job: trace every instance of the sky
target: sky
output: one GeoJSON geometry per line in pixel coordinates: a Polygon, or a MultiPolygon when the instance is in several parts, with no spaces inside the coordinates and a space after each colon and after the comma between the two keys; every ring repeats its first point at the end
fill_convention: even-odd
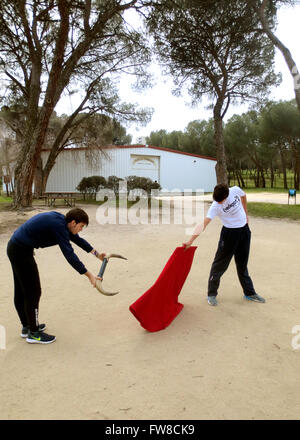
{"type": "MultiPolygon", "coordinates": [[[[156,131],[161,129],[165,129],[169,132],[176,130],[184,131],[190,121],[202,119],[208,120],[212,115],[212,110],[206,110],[207,101],[203,100],[197,107],[192,108],[188,105],[191,98],[187,95],[180,97],[176,97],[172,95],[172,89],[173,85],[172,78],[163,76],[158,65],[152,64],[151,71],[155,77],[155,86],[141,93],[133,92],[129,84],[128,78],[121,79],[119,86],[120,98],[126,102],[135,103],[141,107],[152,107],[154,111],[151,122],[144,126],[138,126],[134,124],[126,127],[127,133],[132,135],[132,143],[137,143],[140,139],[150,135],[151,131],[156,131]]],[[[300,5],[293,8],[281,8],[278,13],[278,25],[276,34],[289,49],[299,69],[300,69],[300,33],[299,29],[300,17],[300,5]]],[[[273,88],[269,97],[270,99],[279,100],[289,100],[295,98],[293,80],[286,65],[282,55],[276,48],[275,65],[275,71],[282,73],[282,83],[277,88],[273,88]]],[[[225,121],[234,114],[240,114],[248,110],[248,105],[238,106],[231,105],[225,117],[225,121]]],[[[57,111],[60,113],[58,106],[57,111]]]]}

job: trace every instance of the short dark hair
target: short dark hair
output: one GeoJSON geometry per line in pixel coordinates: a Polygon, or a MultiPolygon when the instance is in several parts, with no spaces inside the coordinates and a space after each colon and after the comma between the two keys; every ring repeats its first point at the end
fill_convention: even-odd
{"type": "Polygon", "coordinates": [[[229,189],[228,185],[224,184],[219,184],[215,186],[213,194],[213,199],[217,202],[221,202],[227,198],[229,194],[229,189]]]}
{"type": "Polygon", "coordinates": [[[80,208],[74,208],[67,212],[67,213],[65,216],[66,222],[69,223],[74,220],[75,220],[76,223],[80,223],[81,222],[88,226],[89,222],[89,218],[86,212],[80,208]]]}

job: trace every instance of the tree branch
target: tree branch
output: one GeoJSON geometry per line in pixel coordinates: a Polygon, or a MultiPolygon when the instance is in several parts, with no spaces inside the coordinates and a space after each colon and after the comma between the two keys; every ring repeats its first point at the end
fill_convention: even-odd
{"type": "Polygon", "coordinates": [[[4,71],[7,76],[21,89],[25,97],[28,97],[28,94],[26,88],[12,75],[6,70],[4,71]]]}

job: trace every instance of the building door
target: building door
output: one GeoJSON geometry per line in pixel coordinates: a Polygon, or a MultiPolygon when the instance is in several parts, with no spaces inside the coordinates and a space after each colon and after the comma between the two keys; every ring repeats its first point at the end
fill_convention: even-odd
{"type": "Polygon", "coordinates": [[[149,178],[153,181],[157,181],[159,184],[160,178],[160,156],[153,156],[139,155],[131,154],[131,175],[136,175],[136,176],[149,178]]]}

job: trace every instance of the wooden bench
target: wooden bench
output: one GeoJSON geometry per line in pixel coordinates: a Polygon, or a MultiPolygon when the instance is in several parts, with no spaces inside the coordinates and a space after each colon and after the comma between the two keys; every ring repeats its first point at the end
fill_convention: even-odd
{"type": "Polygon", "coordinates": [[[69,192],[51,192],[43,194],[45,195],[42,196],[45,197],[45,204],[50,207],[51,206],[55,206],[56,199],[57,200],[63,200],[64,204],[64,205],[72,207],[75,206],[77,193],[69,192]]]}
{"type": "Polygon", "coordinates": [[[45,195],[39,195],[33,194],[33,199],[36,200],[45,200],[45,204],[46,204],[47,196],[45,195]]]}

